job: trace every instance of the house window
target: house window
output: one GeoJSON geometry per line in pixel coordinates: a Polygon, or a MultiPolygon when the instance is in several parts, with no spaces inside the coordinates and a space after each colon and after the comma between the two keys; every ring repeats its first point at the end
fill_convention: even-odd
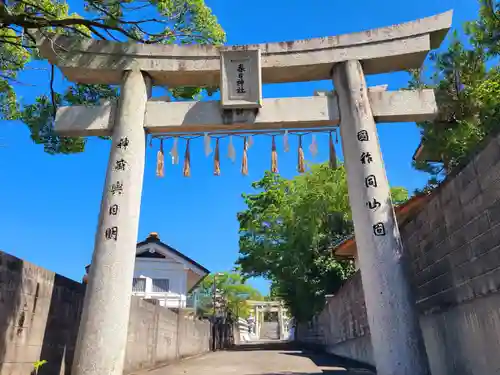
{"type": "Polygon", "coordinates": [[[145,292],[146,286],[146,279],[144,278],[133,278],[133,282],[132,291],[135,292],[145,292]]]}
{"type": "Polygon", "coordinates": [[[155,293],[162,292],[168,292],[169,290],[169,279],[153,279],[152,282],[152,292],[157,292],[155,293]]]}

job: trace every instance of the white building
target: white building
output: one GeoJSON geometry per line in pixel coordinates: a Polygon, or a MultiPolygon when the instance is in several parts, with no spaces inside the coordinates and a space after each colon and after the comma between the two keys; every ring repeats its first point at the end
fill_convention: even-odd
{"type": "MultiPolygon", "coordinates": [[[[135,262],[134,277],[132,281],[132,295],[139,296],[145,298],[158,300],[159,305],[171,308],[180,308],[193,307],[194,300],[188,301],[187,295],[195,289],[198,284],[209,274],[209,270],[165,243],[161,242],[157,233],[153,232],[145,240],[137,244],[136,258],[135,262]]],[[[88,274],[90,265],[85,268],[88,274]]],[[[84,282],[86,282],[87,274],[84,278],[84,282]]]]}

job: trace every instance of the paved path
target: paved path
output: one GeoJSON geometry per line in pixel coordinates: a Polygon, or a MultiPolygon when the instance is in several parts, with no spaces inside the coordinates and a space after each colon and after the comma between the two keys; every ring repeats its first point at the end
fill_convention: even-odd
{"type": "Polygon", "coordinates": [[[332,356],[305,353],[299,350],[295,350],[285,345],[262,344],[258,345],[243,345],[232,350],[211,353],[195,358],[186,360],[177,364],[168,366],[148,372],[148,375],[264,375],[317,375],[322,374],[337,375],[374,375],[372,371],[355,368],[352,364],[347,365],[345,361],[339,360],[332,356]]]}

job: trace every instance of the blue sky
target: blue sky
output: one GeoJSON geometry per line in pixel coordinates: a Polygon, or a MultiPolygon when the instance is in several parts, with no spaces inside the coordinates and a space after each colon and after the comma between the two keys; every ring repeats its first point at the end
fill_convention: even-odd
{"type": "MultiPolygon", "coordinates": [[[[0,213],[0,249],[21,258],[76,280],[80,280],[91,257],[109,149],[109,142],[93,139],[89,140],[85,154],[52,156],[44,153],[43,147],[32,144],[26,125],[14,122],[3,122],[0,127],[0,183],[1,200],[0,213]]],[[[256,137],[254,146],[249,151],[249,177],[240,176],[241,151],[240,140],[234,139],[238,155],[235,165],[227,158],[227,140],[221,142],[222,174],[219,178],[212,175],[212,158],[204,157],[202,140],[191,142],[192,178],[182,178],[182,162],[177,166],[167,165],[165,179],[155,177],[155,157],[157,149],[148,149],[147,156],[138,242],[154,231],[158,232],[162,240],[214,271],[227,270],[233,267],[238,251],[238,224],[235,214],[244,208],[241,193],[251,191],[250,183],[259,178],[270,165],[270,137],[256,137]]],[[[309,2],[294,0],[258,0],[238,2],[223,0],[206,0],[227,33],[228,45],[292,40],[341,34],[390,25],[455,9],[453,28],[460,28],[463,22],[476,17],[478,6],[474,0],[424,0],[408,2],[399,0],[351,0],[347,1],[315,0],[309,2]]],[[[427,177],[411,168],[411,157],[421,138],[414,123],[382,124],[378,126],[384,160],[391,185],[407,187],[410,191],[425,184],[427,177]]],[[[317,89],[331,89],[331,83],[326,81],[263,86],[264,97],[310,96],[317,89]]],[[[24,102],[31,102],[35,94],[48,90],[48,73],[45,69],[26,72],[22,79],[33,86],[18,87],[24,102]]],[[[369,85],[388,84],[390,91],[405,87],[408,77],[404,72],[368,77],[369,85]]],[[[280,172],[286,177],[292,177],[296,172],[295,142],[291,139],[291,152],[284,154],[278,142],[280,172]]],[[[326,137],[318,137],[319,155],[313,160],[306,150],[306,158],[312,161],[324,161],[328,156],[326,137]]],[[[268,284],[263,280],[253,280],[253,284],[265,293],[268,284]]],[[[64,81],[59,76],[55,86],[60,88],[64,81]]],[[[178,151],[183,155],[182,145],[178,151]]],[[[341,157],[340,144],[337,149],[341,157]]]]}

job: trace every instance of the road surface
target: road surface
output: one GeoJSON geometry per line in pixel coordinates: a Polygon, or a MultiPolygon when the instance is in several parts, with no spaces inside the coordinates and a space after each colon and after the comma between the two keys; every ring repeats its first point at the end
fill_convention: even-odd
{"type": "Polygon", "coordinates": [[[204,355],[151,371],[147,371],[148,375],[275,375],[307,375],[312,374],[317,375],[322,374],[337,375],[373,375],[374,372],[354,366],[332,356],[306,353],[282,344],[261,344],[257,345],[243,345],[229,351],[221,351],[204,355]]]}

